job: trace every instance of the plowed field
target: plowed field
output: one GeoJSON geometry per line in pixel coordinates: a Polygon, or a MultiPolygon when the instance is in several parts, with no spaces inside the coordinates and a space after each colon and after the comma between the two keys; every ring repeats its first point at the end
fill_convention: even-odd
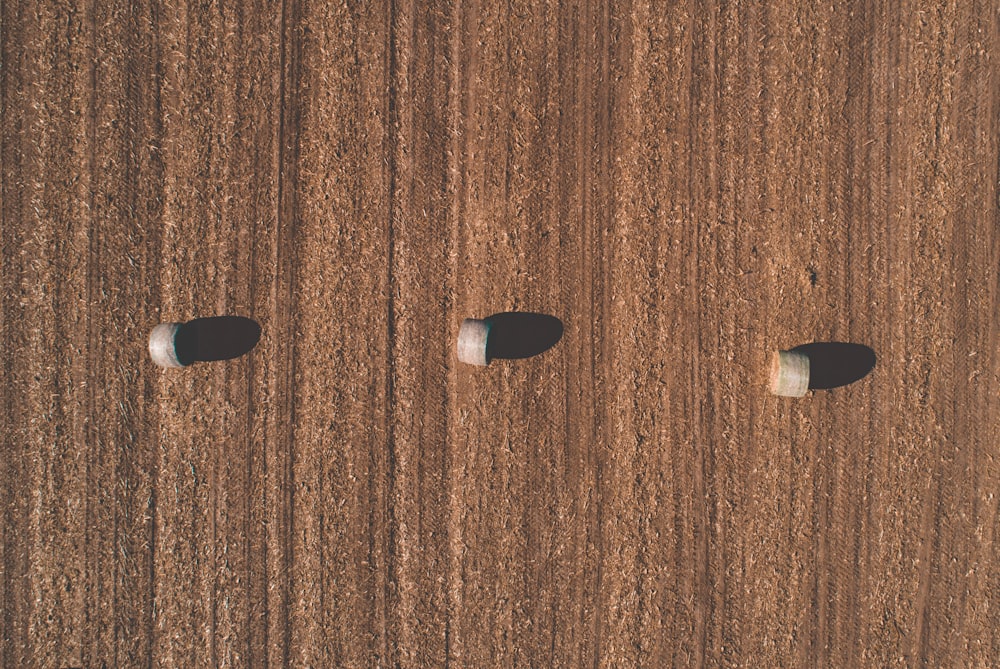
{"type": "Polygon", "coordinates": [[[4,0],[0,9],[0,292],[2,561],[0,667],[692,667],[989,667],[1000,661],[1000,6],[995,2],[527,1],[4,0]],[[866,344],[878,355],[873,372],[855,384],[793,400],[766,393],[769,353],[817,340],[866,344]],[[250,316],[263,328],[257,348],[238,359],[164,371],[151,364],[145,342],[154,324],[218,315],[250,316]],[[544,312],[563,321],[562,341],[541,356],[478,368],[457,363],[454,344],[461,319],[508,311],[544,312]]]}

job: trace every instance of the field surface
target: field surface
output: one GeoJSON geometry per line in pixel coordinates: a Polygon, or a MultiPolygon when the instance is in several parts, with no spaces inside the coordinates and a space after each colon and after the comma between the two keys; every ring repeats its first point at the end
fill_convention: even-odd
{"type": "Polygon", "coordinates": [[[0,667],[996,667],[1000,653],[1000,7],[996,2],[523,1],[4,0],[0,9],[0,426],[3,529],[0,562],[0,667]],[[856,384],[792,401],[765,392],[769,352],[816,340],[864,343],[877,353],[876,369],[856,384]],[[225,314],[251,317],[263,328],[259,345],[243,358],[164,371],[151,364],[145,342],[154,324],[225,314]],[[454,344],[461,320],[506,311],[540,311],[563,321],[562,341],[539,357],[476,368],[457,363],[454,344]]]}

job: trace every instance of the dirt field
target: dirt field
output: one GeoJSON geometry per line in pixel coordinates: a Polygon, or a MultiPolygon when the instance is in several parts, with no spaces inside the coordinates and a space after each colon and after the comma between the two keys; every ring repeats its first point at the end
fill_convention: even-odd
{"type": "Polygon", "coordinates": [[[988,667],[1000,663],[1000,61],[1000,7],[995,0],[891,3],[415,0],[239,2],[4,0],[0,10],[2,133],[0,323],[3,522],[0,667],[669,667],[988,667]],[[874,371],[857,384],[791,401],[766,394],[769,352],[815,340],[868,344],[879,358],[874,371]],[[150,363],[145,340],[154,324],[224,314],[250,316],[263,327],[261,343],[245,358],[164,372],[150,363]],[[478,368],[457,364],[453,347],[461,319],[518,309],[562,319],[564,338],[541,357],[478,368]]]}

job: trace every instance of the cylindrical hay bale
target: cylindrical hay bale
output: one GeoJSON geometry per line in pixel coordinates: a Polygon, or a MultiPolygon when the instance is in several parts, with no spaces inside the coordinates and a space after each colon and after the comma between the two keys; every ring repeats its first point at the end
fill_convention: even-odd
{"type": "Polygon", "coordinates": [[[461,325],[458,338],[457,354],[460,361],[472,365],[484,366],[488,365],[487,346],[490,329],[490,325],[487,321],[474,319],[464,319],[461,325]]]}
{"type": "Polygon", "coordinates": [[[803,397],[807,392],[809,387],[810,365],[809,357],[803,353],[795,351],[777,351],[772,355],[769,386],[772,394],[780,396],[793,397],[803,397]]]}
{"type": "Polygon", "coordinates": [[[149,352],[154,363],[165,368],[181,368],[187,366],[178,359],[175,343],[175,338],[183,323],[163,323],[154,327],[149,337],[149,352]]]}

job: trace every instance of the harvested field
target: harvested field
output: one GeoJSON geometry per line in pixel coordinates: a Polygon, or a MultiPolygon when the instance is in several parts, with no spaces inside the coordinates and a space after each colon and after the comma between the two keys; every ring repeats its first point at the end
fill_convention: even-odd
{"type": "Polygon", "coordinates": [[[1000,209],[1000,6],[994,1],[885,3],[580,1],[199,2],[4,0],[0,9],[0,293],[2,544],[0,667],[340,667],[995,666],[1000,656],[1000,209]],[[237,360],[163,371],[150,362],[145,340],[154,324],[224,314],[250,316],[263,328],[258,347],[237,360]],[[859,383],[793,400],[766,394],[769,354],[816,340],[870,345],[878,365],[859,383]],[[544,312],[563,321],[563,340],[541,356],[479,368],[456,363],[454,343],[461,320],[506,311],[544,312]]]}

